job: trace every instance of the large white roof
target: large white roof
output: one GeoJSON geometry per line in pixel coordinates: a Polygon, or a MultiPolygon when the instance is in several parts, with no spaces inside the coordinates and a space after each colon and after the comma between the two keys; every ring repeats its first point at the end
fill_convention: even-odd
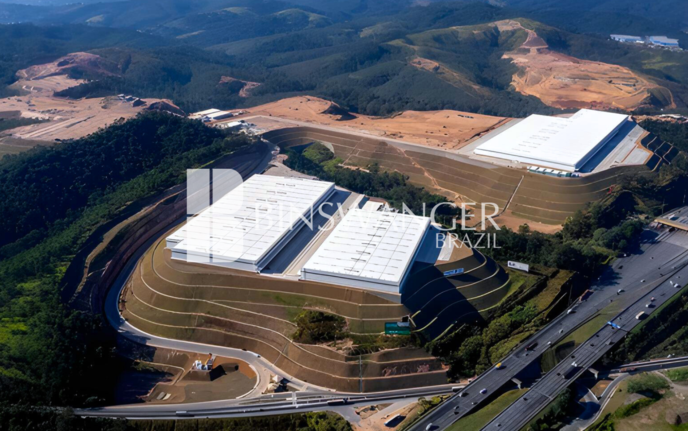
{"type": "Polygon", "coordinates": [[[574,170],[578,169],[615,134],[628,119],[627,115],[584,109],[568,118],[531,115],[473,150],[477,154],[526,163],[531,163],[556,169],[574,170]]]}
{"type": "Polygon", "coordinates": [[[254,175],[219,199],[210,207],[189,221],[180,229],[167,238],[168,243],[176,244],[172,251],[199,256],[209,256],[216,260],[245,262],[257,265],[290,230],[294,226],[299,224],[301,217],[311,220],[311,208],[317,214],[317,205],[334,191],[334,183],[298,178],[261,175],[254,175]]]}
{"type": "Polygon", "coordinates": [[[351,209],[301,270],[309,274],[314,273],[363,280],[368,280],[383,284],[400,285],[412,261],[430,223],[430,218],[399,213],[383,212],[371,212],[358,209],[351,209]]]}

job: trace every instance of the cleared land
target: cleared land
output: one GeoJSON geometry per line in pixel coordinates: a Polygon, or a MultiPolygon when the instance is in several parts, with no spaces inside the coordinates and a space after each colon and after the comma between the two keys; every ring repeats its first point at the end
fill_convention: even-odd
{"type": "Polygon", "coordinates": [[[239,92],[239,96],[243,98],[247,98],[251,96],[251,91],[261,85],[261,83],[249,81],[242,80],[235,78],[227,76],[223,76],[219,83],[222,84],[228,84],[237,83],[242,86],[239,92]]]}
{"type": "Polygon", "coordinates": [[[253,369],[246,363],[238,359],[220,357],[214,358],[214,372],[193,370],[193,363],[197,360],[204,362],[208,359],[208,355],[165,349],[156,349],[151,356],[136,361],[131,368],[122,374],[116,392],[116,398],[119,403],[176,403],[208,401],[237,398],[251,391],[256,384],[257,376],[253,369]]]}
{"type": "MultiPolygon", "coordinates": [[[[517,50],[506,53],[503,57],[511,60],[522,69],[512,77],[512,86],[520,93],[537,97],[549,106],[566,109],[575,108],[596,108],[601,109],[616,108],[630,111],[648,103],[653,89],[660,89],[660,87],[625,67],[601,62],[583,60],[549,50],[545,41],[537,35],[535,31],[524,29],[529,34],[525,43],[517,50]]],[[[516,21],[510,21],[514,25],[521,26],[516,21]]],[[[664,93],[669,91],[663,88],[664,93]]]]}
{"type": "MultiPolygon", "coordinates": [[[[324,126],[333,126],[344,130],[362,132],[370,135],[402,140],[431,147],[447,149],[457,149],[506,121],[506,118],[489,116],[449,110],[435,111],[406,111],[390,117],[378,117],[349,113],[326,100],[307,96],[299,96],[282,100],[248,109],[246,113],[239,119],[258,115],[281,118],[324,126]]],[[[284,127],[283,123],[258,123],[258,125],[268,130],[284,127]]]]}
{"type": "MultiPolygon", "coordinates": [[[[44,120],[40,123],[14,128],[0,133],[0,154],[16,153],[32,147],[39,143],[45,144],[61,140],[77,139],[92,133],[115,122],[131,118],[154,103],[163,101],[158,99],[144,99],[143,104],[136,106],[132,103],[112,97],[73,100],[55,97],[53,93],[81,84],[83,80],[73,79],[67,76],[70,70],[77,67],[81,70],[97,72],[102,75],[112,75],[107,66],[98,56],[84,53],[74,53],[53,62],[34,66],[17,72],[18,81],[9,86],[23,95],[0,99],[0,114],[11,112],[23,117],[44,120]]],[[[172,106],[171,102],[164,101],[172,106]]]]}

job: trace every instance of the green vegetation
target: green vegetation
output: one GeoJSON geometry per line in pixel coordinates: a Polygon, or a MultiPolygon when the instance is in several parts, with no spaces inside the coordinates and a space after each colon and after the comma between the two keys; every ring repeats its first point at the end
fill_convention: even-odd
{"type": "Polygon", "coordinates": [[[493,418],[527,392],[527,388],[522,390],[511,390],[501,395],[492,402],[473,413],[463,418],[451,425],[447,430],[452,431],[479,430],[489,423],[493,418]]]}
{"type": "Polygon", "coordinates": [[[16,128],[33,124],[40,123],[41,120],[29,118],[0,118],[0,132],[16,128]]]}
{"type": "MultiPolygon", "coordinates": [[[[209,128],[200,123],[162,114],[149,114],[110,128],[105,132],[97,133],[81,140],[5,158],[1,164],[0,181],[4,185],[0,191],[0,210],[4,215],[0,223],[0,247],[22,240],[25,244],[43,236],[57,225],[63,227],[80,217],[87,206],[98,203],[106,193],[144,174],[142,178],[127,185],[127,193],[151,192],[161,189],[157,182],[173,174],[168,171],[157,171],[158,165],[174,171],[176,180],[182,181],[183,163],[191,160],[175,160],[179,155],[187,153],[200,159],[207,146],[216,154],[246,145],[247,141],[243,138],[224,141],[226,135],[216,129],[209,128]],[[152,185],[153,190],[142,189],[152,185]]],[[[7,256],[16,251],[16,247],[0,249],[0,254],[7,256]]]]}
{"type": "MultiPolygon", "coordinates": [[[[606,413],[602,420],[598,422],[590,429],[594,431],[614,431],[616,428],[616,421],[633,416],[645,408],[658,402],[663,398],[670,385],[663,377],[652,373],[643,373],[632,377],[620,384],[617,391],[603,412],[606,413]],[[646,398],[642,398],[627,404],[625,402],[629,395],[634,393],[639,393],[646,396],[646,398]]],[[[671,396],[670,392],[667,396],[671,396]]],[[[664,416],[660,419],[663,420],[664,416]]]]}
{"type": "MultiPolygon", "coordinates": [[[[423,188],[412,185],[408,181],[408,177],[398,172],[381,172],[378,165],[370,165],[367,170],[350,169],[341,165],[342,160],[335,157],[333,153],[321,143],[315,143],[300,152],[295,149],[288,149],[286,153],[288,157],[284,164],[290,168],[309,175],[313,175],[323,180],[332,181],[340,186],[361,194],[383,198],[394,208],[401,209],[403,204],[416,214],[422,214],[424,203],[428,209],[439,203],[448,201],[444,197],[430,193],[423,188]]],[[[438,216],[451,214],[452,210],[445,205],[437,210],[438,216]]]]}
{"type": "Polygon", "coordinates": [[[532,333],[533,329],[539,327],[543,322],[543,316],[533,303],[529,302],[525,305],[518,305],[508,312],[490,321],[486,328],[475,326],[463,325],[457,330],[436,341],[430,343],[425,347],[434,355],[443,358],[450,366],[449,376],[453,378],[461,376],[470,377],[487,369],[509,351],[515,338],[519,340],[526,337],[532,333]]]}
{"type": "Polygon", "coordinates": [[[550,370],[573,351],[573,350],[592,336],[611,319],[619,313],[619,302],[615,302],[600,310],[597,314],[550,348],[544,352],[541,361],[541,368],[546,372],[550,370]]]}
{"type": "Polygon", "coordinates": [[[673,381],[679,383],[688,382],[688,368],[677,368],[679,369],[667,370],[665,373],[669,379],[673,381]]]}
{"type": "Polygon", "coordinates": [[[665,357],[669,354],[680,355],[688,355],[688,328],[684,325],[688,317],[688,289],[684,288],[678,296],[665,303],[661,308],[657,310],[647,319],[631,331],[625,339],[603,358],[605,364],[618,363],[625,363],[636,360],[665,357]]]}
{"type": "Polygon", "coordinates": [[[356,334],[349,334],[354,344],[348,354],[352,356],[370,354],[385,349],[392,349],[412,346],[417,347],[421,346],[422,342],[415,332],[410,335],[395,335],[373,334],[360,335],[356,334]]]}
{"type": "Polygon", "coordinates": [[[491,233],[495,233],[500,247],[487,249],[484,253],[499,261],[514,260],[535,263],[556,268],[577,271],[586,275],[593,275],[612,256],[631,247],[637,239],[644,225],[641,221],[633,219],[623,220],[633,209],[630,195],[622,192],[610,203],[595,203],[587,210],[579,211],[565,222],[563,230],[557,234],[549,235],[533,231],[526,225],[521,226],[517,232],[505,227],[498,231],[492,227],[488,229],[491,233]]]}
{"type": "Polygon", "coordinates": [[[135,421],[92,419],[85,419],[74,416],[72,411],[68,409],[56,414],[43,409],[25,409],[13,408],[0,411],[0,429],[11,431],[21,431],[25,430],[40,431],[66,430],[73,431],[154,431],[165,430],[188,431],[251,431],[260,430],[283,431],[351,431],[351,425],[339,415],[326,412],[322,412],[238,419],[190,419],[177,421],[173,420],[158,420],[154,421],[140,420],[135,421]]]}
{"type": "Polygon", "coordinates": [[[646,119],[640,122],[640,125],[646,130],[658,136],[664,141],[673,145],[682,151],[688,152],[688,123],[678,123],[666,121],[646,119]]]}
{"type": "Polygon", "coordinates": [[[617,410],[614,416],[620,419],[632,416],[636,414],[641,410],[646,407],[656,402],[658,399],[650,398],[644,398],[633,402],[627,405],[623,406],[617,410]]]}
{"type": "Polygon", "coordinates": [[[297,330],[293,335],[293,339],[299,342],[311,344],[333,341],[338,338],[344,338],[346,335],[345,331],[346,321],[343,317],[336,315],[319,311],[309,310],[305,310],[296,317],[295,322],[297,326],[297,330]]]}
{"type": "Polygon", "coordinates": [[[15,72],[29,66],[55,60],[60,57],[73,52],[116,46],[121,48],[136,49],[154,48],[168,43],[156,38],[139,32],[104,28],[69,25],[41,27],[29,24],[17,24],[15,25],[0,25],[0,97],[5,97],[14,93],[6,87],[16,80],[15,72]]]}
{"type": "Polygon", "coordinates": [[[670,385],[664,378],[659,375],[652,373],[642,373],[629,379],[627,389],[629,393],[636,393],[651,394],[654,396],[659,396],[660,392],[669,389],[670,385]]]}
{"type": "Polygon", "coordinates": [[[120,364],[114,357],[114,335],[100,318],[71,310],[61,300],[62,276],[70,261],[97,228],[123,214],[128,205],[182,182],[186,168],[199,166],[249,145],[251,140],[244,136],[233,136],[189,120],[160,113],[149,113],[71,143],[62,143],[49,148],[39,148],[3,159],[0,165],[4,218],[0,226],[2,246],[0,250],[0,321],[3,327],[0,348],[0,406],[15,404],[20,410],[22,405],[95,405],[109,401],[120,364]]]}
{"type": "Polygon", "coordinates": [[[538,431],[555,430],[560,429],[563,425],[562,420],[566,418],[570,412],[571,406],[574,405],[576,396],[575,391],[568,387],[549,405],[534,420],[530,422],[526,428],[527,431],[538,431]]]}

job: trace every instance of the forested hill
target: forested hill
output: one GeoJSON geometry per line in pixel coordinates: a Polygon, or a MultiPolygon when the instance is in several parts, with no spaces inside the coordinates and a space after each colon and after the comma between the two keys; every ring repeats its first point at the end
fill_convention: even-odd
{"type": "Polygon", "coordinates": [[[208,127],[197,121],[187,121],[175,116],[152,113],[108,128],[83,139],[50,147],[38,149],[7,158],[0,163],[0,212],[4,215],[0,220],[0,247],[18,240],[29,234],[42,236],[57,222],[63,226],[76,218],[87,205],[97,203],[104,194],[124,183],[159,166],[168,163],[180,154],[195,150],[225,139],[226,134],[218,129],[208,127]]]}
{"type": "Polygon", "coordinates": [[[134,50],[151,49],[169,45],[171,42],[162,38],[153,36],[130,30],[120,30],[79,25],[41,26],[30,24],[17,24],[13,25],[0,25],[0,98],[12,93],[6,87],[16,80],[16,71],[34,65],[49,62],[67,54],[78,51],[84,51],[116,46],[121,49],[134,50]]]}
{"type": "MultiPolygon", "coordinates": [[[[609,40],[603,23],[598,23],[596,34],[578,34],[527,19],[534,16],[569,27],[578,19],[556,8],[520,9],[493,6],[484,2],[432,2],[425,6],[401,6],[383,11],[364,2],[346,1],[336,7],[304,0],[296,4],[271,1],[258,2],[211,0],[190,4],[184,0],[175,0],[167,10],[155,9],[153,1],[108,3],[79,6],[68,13],[84,13],[77,19],[52,13],[52,22],[81,22],[89,25],[52,25],[48,27],[28,24],[0,26],[0,97],[9,93],[5,85],[14,81],[17,69],[53,60],[70,52],[85,50],[103,57],[109,64],[117,66],[114,75],[104,76],[72,74],[92,81],[58,94],[69,98],[96,97],[122,93],[171,99],[187,113],[213,107],[221,109],[248,107],[299,94],[308,94],[330,99],[355,112],[384,116],[403,110],[451,109],[518,118],[533,113],[556,113],[536,97],[523,95],[512,88],[512,76],[522,71],[504,54],[517,49],[527,36],[523,29],[499,29],[487,24],[516,18],[536,29],[552,50],[580,58],[621,65],[635,72],[651,76],[657,86],[671,90],[678,109],[688,109],[688,57],[685,53],[631,46],[609,40]],[[242,94],[244,80],[261,84],[242,94]],[[107,27],[122,27],[125,21],[140,31],[107,27]]],[[[597,17],[624,23],[639,30],[655,29],[636,14],[627,19],[601,14],[597,17]]],[[[656,110],[671,105],[671,97],[659,94],[656,110]]]]}
{"type": "Polygon", "coordinates": [[[59,144],[51,148],[38,148],[17,156],[7,157],[0,161],[1,204],[3,215],[0,231],[3,246],[0,250],[0,418],[7,418],[6,405],[77,405],[110,402],[119,363],[115,360],[113,339],[99,318],[71,310],[60,302],[60,280],[70,261],[97,227],[117,217],[130,204],[184,181],[186,169],[197,167],[244,147],[254,141],[245,135],[231,135],[198,122],[162,113],[149,113],[71,143],[59,144]]]}

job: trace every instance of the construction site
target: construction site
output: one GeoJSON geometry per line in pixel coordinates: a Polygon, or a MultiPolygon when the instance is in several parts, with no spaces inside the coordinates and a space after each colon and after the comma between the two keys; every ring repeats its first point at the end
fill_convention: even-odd
{"type": "Polygon", "coordinates": [[[626,121],[618,131],[594,152],[574,176],[561,177],[534,172],[531,164],[476,154],[475,149],[519,123],[520,119],[495,119],[490,122],[483,118],[473,118],[468,114],[453,112],[451,116],[442,111],[425,113],[426,117],[439,119],[437,142],[427,142],[426,134],[436,135],[426,122],[415,122],[412,127],[402,116],[379,118],[350,114],[355,118],[340,120],[342,113],[320,99],[302,97],[282,100],[273,111],[272,103],[248,110],[240,118],[249,119],[264,131],[263,138],[282,148],[307,145],[313,142],[325,143],[346,166],[365,168],[375,162],[384,170],[400,172],[409,177],[410,182],[458,203],[465,202],[479,212],[481,203],[494,203],[499,207],[498,224],[513,228],[528,222],[533,229],[549,232],[587,204],[604,199],[625,175],[650,175],[663,163],[669,163],[678,153],[677,149],[643,130],[633,121],[626,121]],[[384,130],[398,125],[400,132],[396,137],[390,137],[384,130]]]}
{"type": "Polygon", "coordinates": [[[60,141],[67,141],[84,137],[119,121],[124,121],[146,110],[162,110],[181,115],[185,114],[169,100],[157,99],[142,99],[129,95],[111,96],[99,98],[85,98],[76,100],[62,97],[57,97],[54,93],[85,83],[85,80],[71,78],[68,74],[71,69],[78,67],[82,70],[94,71],[109,76],[107,65],[96,55],[85,53],[73,53],[49,63],[33,66],[18,71],[16,75],[18,79],[9,87],[21,95],[0,99],[0,117],[33,119],[35,123],[0,132],[0,155],[20,153],[37,145],[48,146],[60,141]]]}

